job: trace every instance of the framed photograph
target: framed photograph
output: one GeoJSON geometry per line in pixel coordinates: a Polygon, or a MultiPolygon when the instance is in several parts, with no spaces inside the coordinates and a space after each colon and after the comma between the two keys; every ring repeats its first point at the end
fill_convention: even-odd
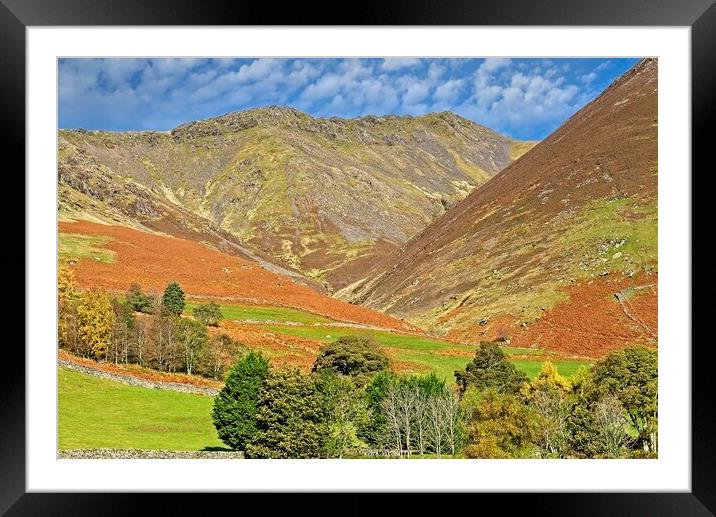
{"type": "MultiPolygon", "coordinates": [[[[707,131],[715,103],[714,34],[716,9],[709,0],[651,6],[637,0],[613,4],[508,2],[497,12],[486,2],[452,2],[439,9],[417,4],[402,12],[368,5],[349,22],[296,25],[292,7],[277,18],[254,3],[209,14],[191,3],[154,2],[149,5],[1,0],[5,150],[24,164],[26,257],[10,252],[9,267],[25,270],[25,351],[8,355],[2,412],[0,509],[10,514],[91,514],[121,505],[134,492],[352,492],[351,498],[374,492],[522,493],[515,501],[529,509],[539,502],[553,514],[711,515],[715,511],[712,389],[706,386],[708,354],[693,336],[692,321],[707,321],[706,304],[692,304],[692,264],[713,259],[692,253],[693,226],[709,224],[708,200],[692,200],[692,166],[708,154],[707,131]]],[[[172,499],[166,507],[186,510],[184,499],[172,499]]]]}

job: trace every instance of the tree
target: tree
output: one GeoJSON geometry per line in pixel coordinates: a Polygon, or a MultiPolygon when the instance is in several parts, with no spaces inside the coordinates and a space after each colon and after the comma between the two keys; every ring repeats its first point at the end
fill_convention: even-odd
{"type": "Polygon", "coordinates": [[[152,307],[152,296],[143,293],[140,286],[133,282],[129,287],[126,296],[126,302],[133,311],[146,313],[151,311],[152,307]]]}
{"type": "Polygon", "coordinates": [[[115,323],[115,315],[108,297],[97,290],[91,290],[82,294],[77,308],[79,327],[79,338],[85,355],[91,356],[97,359],[103,358],[112,339],[113,328],[115,323]]]}
{"type": "Polygon", "coordinates": [[[569,418],[571,413],[572,405],[568,397],[558,391],[541,389],[535,392],[530,399],[529,405],[541,421],[536,434],[535,442],[539,449],[540,456],[546,458],[560,458],[564,456],[569,440],[569,418]]]}
{"type": "Polygon", "coordinates": [[[246,456],[250,458],[319,458],[325,450],[325,446],[328,435],[328,425],[325,419],[323,397],[311,377],[304,375],[296,368],[283,367],[271,370],[260,390],[257,404],[256,421],[256,432],[246,446],[246,456]]]}
{"type": "Polygon", "coordinates": [[[590,407],[609,396],[615,397],[622,405],[630,425],[638,436],[634,442],[634,446],[647,452],[657,452],[658,414],[658,363],[656,350],[636,346],[622,349],[611,353],[592,367],[589,382],[584,391],[584,395],[590,407]]]}
{"type": "Polygon", "coordinates": [[[357,384],[361,386],[366,384],[373,375],[388,368],[389,364],[387,356],[379,349],[377,343],[369,336],[342,336],[332,343],[322,346],[314,363],[312,371],[316,373],[325,370],[331,370],[339,374],[353,377],[357,384]]]}
{"type": "Polygon", "coordinates": [[[389,388],[396,382],[396,376],[389,370],[385,370],[377,373],[366,387],[364,395],[370,412],[370,419],[364,427],[359,431],[359,435],[363,440],[372,445],[381,447],[390,446],[396,442],[389,437],[386,441],[386,436],[385,429],[388,424],[386,414],[383,407],[383,401],[386,397],[389,388]]]}
{"type": "Polygon", "coordinates": [[[111,303],[114,314],[113,338],[108,356],[112,358],[116,365],[120,360],[127,364],[128,361],[131,342],[135,334],[134,330],[136,323],[132,306],[127,302],[122,303],[116,299],[112,299],[111,303]]]}
{"type": "Polygon", "coordinates": [[[68,267],[60,267],[58,271],[58,344],[73,351],[78,351],[79,345],[79,324],[77,310],[80,295],[77,282],[75,278],[73,270],[68,267]]]}
{"type": "Polygon", "coordinates": [[[572,401],[570,397],[573,387],[570,379],[559,374],[556,367],[551,362],[547,361],[543,365],[541,370],[535,380],[524,384],[521,393],[540,420],[540,425],[537,433],[536,442],[542,457],[558,458],[563,456],[567,447],[569,436],[569,419],[572,407],[572,401]]]}
{"type": "Polygon", "coordinates": [[[471,418],[466,422],[467,428],[467,444],[464,450],[465,456],[469,458],[524,458],[535,457],[535,439],[539,423],[535,413],[517,397],[509,394],[502,393],[491,387],[479,395],[476,406],[467,411],[471,418]]]}
{"type": "Polygon", "coordinates": [[[200,322],[188,319],[178,319],[177,340],[183,345],[185,370],[189,374],[194,374],[196,369],[197,364],[202,356],[209,340],[207,328],[200,322]]]}
{"type": "Polygon", "coordinates": [[[231,448],[237,450],[245,450],[247,443],[254,438],[257,431],[256,415],[259,393],[266,380],[269,370],[269,361],[259,353],[249,351],[247,355],[238,360],[228,373],[223,387],[215,399],[212,414],[213,423],[221,440],[231,448]]]}
{"type": "Polygon", "coordinates": [[[184,293],[178,283],[174,282],[170,282],[165,289],[162,300],[162,304],[164,309],[167,313],[179,316],[181,315],[185,307],[185,298],[184,293]]]}
{"type": "Polygon", "coordinates": [[[326,445],[326,456],[342,458],[346,452],[352,449],[365,447],[365,442],[359,438],[358,433],[361,428],[367,424],[370,414],[366,399],[359,394],[354,382],[351,377],[340,375],[329,370],[325,370],[316,376],[316,384],[323,397],[324,407],[329,433],[326,445]]]}
{"type": "Polygon", "coordinates": [[[537,393],[543,391],[555,392],[562,396],[566,396],[570,394],[572,390],[572,384],[569,378],[561,375],[554,364],[546,360],[543,364],[540,372],[534,381],[523,384],[521,392],[524,397],[529,400],[537,393]]]}
{"type": "Polygon", "coordinates": [[[224,377],[226,366],[235,362],[247,351],[246,347],[226,334],[221,333],[210,337],[208,345],[206,348],[200,363],[200,371],[203,375],[217,379],[223,379],[224,377]]]}
{"type": "Polygon", "coordinates": [[[493,389],[500,393],[517,394],[528,379],[526,375],[515,367],[506,357],[496,342],[481,342],[473,359],[466,367],[465,371],[456,371],[455,375],[458,386],[463,393],[472,385],[479,390],[493,389]]]}
{"type": "Polygon", "coordinates": [[[219,321],[223,318],[219,305],[213,302],[196,306],[193,310],[194,317],[199,321],[205,325],[214,326],[218,326],[219,321]]]}
{"type": "Polygon", "coordinates": [[[612,395],[608,395],[595,404],[595,419],[599,436],[599,440],[604,457],[609,458],[619,458],[624,456],[627,446],[633,441],[629,434],[629,421],[625,414],[625,410],[618,398],[612,395]]]}

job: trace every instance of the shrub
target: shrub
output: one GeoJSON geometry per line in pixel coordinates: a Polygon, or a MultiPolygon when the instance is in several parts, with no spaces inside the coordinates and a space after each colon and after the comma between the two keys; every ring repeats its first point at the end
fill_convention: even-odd
{"type": "Polygon", "coordinates": [[[142,292],[141,288],[138,284],[134,283],[129,286],[126,296],[126,302],[134,311],[146,313],[151,312],[153,303],[152,297],[142,292]]]}
{"type": "Polygon", "coordinates": [[[219,305],[211,301],[210,303],[198,305],[193,310],[194,317],[199,321],[205,325],[218,326],[219,321],[223,318],[219,305]]]}

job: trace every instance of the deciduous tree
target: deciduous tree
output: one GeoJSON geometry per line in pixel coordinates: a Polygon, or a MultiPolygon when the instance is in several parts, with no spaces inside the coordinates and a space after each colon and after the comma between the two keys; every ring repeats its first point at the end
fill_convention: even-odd
{"type": "Polygon", "coordinates": [[[186,319],[177,319],[177,338],[183,347],[184,357],[184,365],[187,373],[191,374],[195,373],[197,365],[203,354],[208,344],[209,338],[206,326],[197,321],[186,319]]]}
{"type": "Polygon", "coordinates": [[[67,348],[75,352],[79,352],[79,323],[77,311],[80,295],[77,282],[74,275],[74,271],[68,267],[60,267],[58,271],[58,341],[60,346],[67,348]]]}
{"type": "Polygon", "coordinates": [[[470,419],[466,422],[467,430],[467,443],[463,453],[469,458],[527,458],[535,456],[535,439],[539,422],[533,411],[517,396],[501,393],[491,388],[481,393],[476,407],[469,411],[470,419]]]}
{"type": "Polygon", "coordinates": [[[79,336],[85,355],[90,355],[96,359],[104,358],[108,347],[112,339],[113,328],[115,323],[115,316],[109,298],[98,290],[91,290],[82,294],[77,310],[79,323],[79,336]]]}
{"type": "Polygon", "coordinates": [[[247,445],[246,456],[252,458],[319,458],[325,450],[325,445],[328,435],[328,427],[323,409],[322,395],[310,377],[303,374],[296,368],[283,367],[278,369],[272,369],[260,389],[257,406],[256,419],[256,432],[247,445]]]}
{"type": "Polygon", "coordinates": [[[365,442],[358,437],[359,430],[367,424],[370,415],[366,399],[362,396],[351,377],[337,374],[329,370],[325,370],[316,376],[316,384],[323,397],[324,408],[326,416],[329,436],[326,445],[326,456],[342,458],[348,450],[366,447],[365,442]]]}
{"type": "Polygon", "coordinates": [[[357,384],[361,386],[367,384],[373,375],[388,368],[389,364],[387,357],[379,348],[376,342],[370,336],[342,336],[332,343],[322,346],[313,365],[313,372],[320,372],[328,369],[340,374],[353,377],[357,384]]]}

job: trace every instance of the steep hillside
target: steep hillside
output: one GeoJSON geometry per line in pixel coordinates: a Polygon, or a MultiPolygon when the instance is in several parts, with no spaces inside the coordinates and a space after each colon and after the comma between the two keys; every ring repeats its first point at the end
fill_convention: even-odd
{"type": "Polygon", "coordinates": [[[378,259],[402,244],[532,146],[533,142],[517,142],[448,112],[417,117],[399,116],[318,119],[289,108],[271,107],[240,112],[182,125],[169,132],[105,132],[61,129],[59,139],[60,214],[64,217],[112,222],[215,243],[226,241],[252,253],[317,280],[330,289],[338,289],[364,277],[378,259]]]}
{"type": "Polygon", "coordinates": [[[630,342],[656,344],[657,199],[657,60],[643,60],[541,143],[430,225],[386,261],[380,273],[339,293],[353,301],[397,315],[440,334],[475,341],[489,337],[507,337],[522,346],[538,345],[597,356],[630,342]]]}

